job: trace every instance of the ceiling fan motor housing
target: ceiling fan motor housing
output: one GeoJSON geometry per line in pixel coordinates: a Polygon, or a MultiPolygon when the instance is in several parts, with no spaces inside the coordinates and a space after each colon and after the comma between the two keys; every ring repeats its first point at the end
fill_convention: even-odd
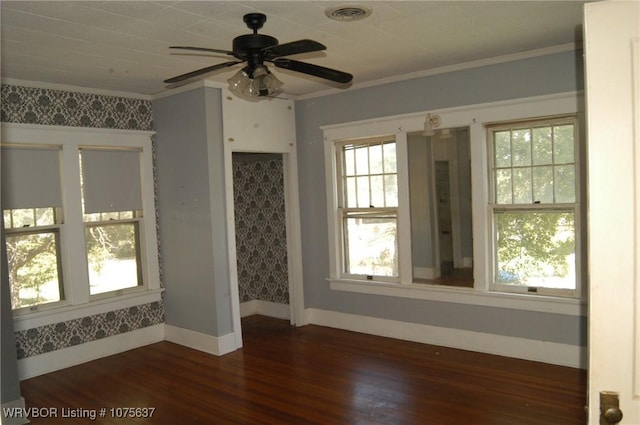
{"type": "Polygon", "coordinates": [[[249,34],[236,37],[233,41],[233,50],[234,56],[244,59],[249,54],[253,52],[259,51],[265,48],[278,45],[278,40],[275,38],[267,35],[259,34],[249,34]]]}

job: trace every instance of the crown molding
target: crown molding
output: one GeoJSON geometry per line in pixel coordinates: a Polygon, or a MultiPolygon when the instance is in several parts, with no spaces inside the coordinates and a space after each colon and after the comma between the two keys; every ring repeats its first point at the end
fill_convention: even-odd
{"type": "Polygon", "coordinates": [[[331,89],[304,95],[292,95],[290,98],[296,101],[300,100],[304,100],[336,94],[398,82],[469,69],[532,58],[582,49],[582,43],[567,43],[565,44],[531,50],[472,61],[412,72],[354,84],[348,89],[331,88],[331,89]]]}

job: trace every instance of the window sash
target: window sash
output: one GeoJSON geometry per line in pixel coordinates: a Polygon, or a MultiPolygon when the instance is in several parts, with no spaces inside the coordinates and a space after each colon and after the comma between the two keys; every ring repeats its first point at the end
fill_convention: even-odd
{"type": "Polygon", "coordinates": [[[491,205],[515,205],[540,204],[544,205],[555,204],[579,204],[579,176],[578,159],[579,155],[578,136],[578,122],[574,115],[554,118],[507,123],[487,126],[488,155],[491,205]],[[553,134],[549,139],[550,151],[548,155],[538,154],[538,160],[536,156],[535,142],[531,140],[521,145],[530,152],[524,154],[525,159],[520,159],[520,155],[514,153],[514,144],[513,133],[520,131],[529,131],[529,136],[533,137],[535,131],[549,127],[553,134]],[[554,129],[567,126],[573,126],[573,143],[571,149],[571,161],[566,161],[566,154],[561,153],[560,137],[555,135],[554,129]],[[498,133],[508,133],[508,140],[495,140],[498,133]],[[573,182],[568,193],[566,187],[561,184],[569,179],[573,182]],[[520,188],[530,189],[523,191],[515,187],[518,181],[520,188]],[[551,177],[550,187],[546,187],[545,182],[549,182],[551,177]],[[508,141],[508,150],[503,144],[508,141]],[[549,158],[539,159],[545,155],[549,158]],[[503,158],[508,155],[508,161],[503,158]],[[502,153],[501,159],[498,152],[502,153]]]}
{"type": "MultiPolygon", "coordinates": [[[[56,261],[56,273],[58,296],[58,300],[48,301],[39,301],[21,306],[14,306],[12,297],[12,311],[36,311],[42,306],[50,307],[62,304],[66,302],[63,274],[61,239],[61,225],[50,225],[30,228],[19,228],[5,229],[7,249],[11,239],[26,236],[51,234],[54,238],[54,246],[56,261]]],[[[11,259],[9,259],[8,267],[10,273],[12,268],[11,259]]],[[[18,282],[10,282],[12,288],[18,282]]],[[[36,292],[40,291],[40,284],[36,292]]]]}
{"type": "MultiPolygon", "coordinates": [[[[141,239],[140,235],[141,219],[124,219],[120,220],[97,221],[85,222],[85,232],[92,228],[119,226],[131,224],[133,228],[134,257],[136,269],[135,277],[136,279],[136,285],[120,286],[115,285],[114,289],[107,289],[101,288],[96,292],[91,291],[92,282],[89,276],[90,297],[100,297],[114,293],[120,293],[129,292],[144,286],[143,269],[141,250],[141,239]]],[[[91,270],[91,262],[88,256],[89,252],[87,246],[87,265],[91,270]]],[[[88,243],[88,237],[86,237],[88,243]]]]}
{"type": "Polygon", "coordinates": [[[338,192],[339,196],[339,207],[346,208],[381,208],[398,206],[397,157],[396,141],[394,136],[388,136],[367,139],[346,141],[336,143],[338,192]],[[370,153],[379,151],[372,162],[370,153]],[[393,144],[393,149],[389,148],[393,144]]]}
{"type": "Polygon", "coordinates": [[[357,208],[355,209],[340,209],[340,225],[342,237],[342,264],[341,271],[343,277],[372,280],[395,282],[399,281],[398,208],[357,208]],[[378,239],[378,245],[383,245],[385,249],[378,251],[373,251],[373,254],[379,254],[377,258],[371,255],[371,251],[367,251],[367,245],[376,242],[378,239]],[[354,239],[352,241],[349,222],[356,219],[363,228],[360,232],[354,229],[354,239]],[[352,264],[356,260],[369,263],[368,266],[362,265],[360,269],[371,267],[367,272],[357,273],[357,265],[352,264]],[[365,239],[373,234],[377,234],[377,230],[384,231],[378,238],[365,239]],[[389,252],[392,256],[392,261],[385,261],[383,256],[389,252]],[[374,225],[379,223],[381,229],[374,225]],[[394,238],[390,244],[389,238],[394,238]],[[393,231],[389,233],[391,227],[393,231]]]}

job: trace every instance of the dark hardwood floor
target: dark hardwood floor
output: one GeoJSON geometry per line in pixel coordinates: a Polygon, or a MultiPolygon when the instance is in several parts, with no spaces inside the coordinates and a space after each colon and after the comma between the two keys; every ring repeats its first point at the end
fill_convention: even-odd
{"type": "Polygon", "coordinates": [[[244,348],[220,358],[167,342],[162,342],[31,379],[22,382],[22,393],[28,407],[56,408],[58,418],[32,419],[32,424],[176,424],[298,424],[481,425],[585,425],[586,373],[580,370],[354,333],[310,325],[294,329],[286,321],[254,316],[243,319],[244,348]],[[113,418],[111,408],[155,408],[152,418],[113,418]],[[60,417],[77,409],[95,410],[97,419],[60,417]],[[100,417],[100,408],[106,408],[105,417],[100,417]]]}

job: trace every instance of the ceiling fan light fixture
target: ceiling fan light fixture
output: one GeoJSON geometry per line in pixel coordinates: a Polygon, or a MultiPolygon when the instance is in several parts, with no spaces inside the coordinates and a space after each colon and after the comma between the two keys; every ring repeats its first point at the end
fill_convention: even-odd
{"type": "Polygon", "coordinates": [[[282,82],[269,72],[266,66],[262,65],[257,65],[252,72],[252,78],[249,87],[249,96],[253,97],[270,96],[274,95],[283,84],[282,82]]]}
{"type": "Polygon", "coordinates": [[[243,68],[226,81],[229,83],[229,90],[233,93],[241,97],[249,97],[253,98],[271,96],[276,95],[283,83],[268,70],[266,66],[258,64],[252,71],[247,67],[243,68]]]}
{"type": "Polygon", "coordinates": [[[229,85],[229,90],[237,95],[243,94],[249,84],[250,80],[249,75],[245,72],[244,68],[237,72],[230,78],[227,81],[229,85]]]}
{"type": "Polygon", "coordinates": [[[342,22],[349,22],[361,20],[366,18],[372,14],[372,9],[368,7],[360,5],[349,4],[347,5],[341,5],[327,8],[325,11],[325,15],[330,19],[342,22]]]}

